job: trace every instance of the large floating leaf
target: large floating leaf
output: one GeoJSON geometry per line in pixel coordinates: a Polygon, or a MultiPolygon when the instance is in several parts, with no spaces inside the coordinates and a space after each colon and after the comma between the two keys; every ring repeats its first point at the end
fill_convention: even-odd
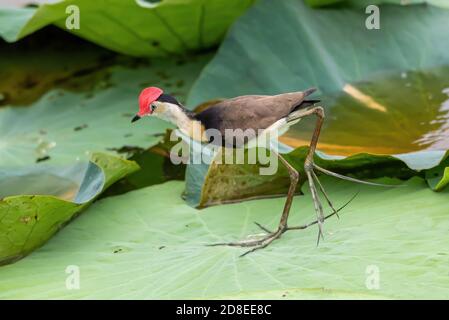
{"type": "MultiPolygon", "coordinates": [[[[394,73],[383,76],[372,77],[362,82],[348,84],[344,87],[343,92],[325,96],[325,106],[329,106],[328,114],[320,140],[320,149],[328,153],[348,155],[360,152],[369,152],[377,154],[397,154],[421,151],[439,151],[449,149],[449,132],[447,128],[449,124],[449,99],[448,95],[449,81],[448,77],[449,67],[445,67],[417,72],[394,73]]],[[[295,146],[301,145],[309,137],[314,124],[310,122],[306,122],[295,127],[286,137],[285,141],[295,146]]],[[[421,166],[412,162],[411,167],[421,166]]],[[[425,152],[420,153],[425,157],[425,152]]]]}
{"type": "Polygon", "coordinates": [[[86,207],[96,197],[110,185],[121,178],[137,170],[138,166],[133,162],[101,154],[95,154],[90,162],[76,162],[68,166],[35,165],[30,167],[8,167],[0,169],[0,264],[11,262],[23,257],[44,243],[76,214],[86,207]]]}
{"type": "MultiPolygon", "coordinates": [[[[218,154],[210,165],[206,163],[200,164],[188,164],[186,172],[186,189],[184,195],[188,203],[195,207],[205,207],[219,204],[236,202],[249,199],[262,198],[286,195],[290,184],[290,180],[287,170],[275,156],[268,162],[269,156],[264,156],[263,162],[259,161],[254,164],[248,164],[247,160],[244,164],[231,163],[226,165],[222,159],[222,154],[218,154]],[[275,170],[275,174],[263,174],[263,170],[267,170],[270,166],[275,170]]],[[[324,168],[340,174],[348,175],[363,179],[386,177],[390,177],[406,179],[421,173],[409,168],[404,162],[389,156],[378,156],[366,154],[360,154],[343,158],[332,158],[319,153],[315,158],[315,163],[324,168]]],[[[306,175],[303,166],[308,151],[308,147],[301,147],[283,156],[299,173],[299,186],[306,182],[306,175]]],[[[248,159],[250,151],[245,151],[244,160],[248,159]]],[[[252,152],[264,152],[268,155],[269,151],[260,149],[252,152]]]]}
{"type": "Polygon", "coordinates": [[[437,190],[435,191],[440,191],[444,188],[449,184],[449,152],[447,152],[443,160],[439,165],[426,171],[426,176],[428,183],[432,189],[437,190]]]}
{"type": "MultiPolygon", "coordinates": [[[[359,153],[368,153],[382,155],[393,155],[406,163],[410,168],[418,170],[429,169],[439,164],[449,146],[447,97],[449,61],[449,35],[446,31],[449,25],[449,11],[429,6],[414,6],[402,7],[389,5],[381,7],[382,23],[380,30],[369,30],[365,28],[366,13],[359,9],[311,9],[300,1],[290,0],[279,2],[261,0],[237,21],[215,57],[202,73],[192,89],[188,102],[192,105],[219,97],[229,97],[247,94],[273,94],[304,89],[313,86],[318,87],[327,116],[318,149],[332,155],[351,155],[359,153]]],[[[308,145],[315,119],[309,119],[299,122],[281,141],[295,147],[308,145]]]]}
{"type": "Polygon", "coordinates": [[[162,183],[171,180],[184,180],[186,166],[181,164],[180,165],[172,163],[167,154],[169,151],[170,146],[166,145],[165,142],[160,142],[159,144],[146,150],[125,147],[123,151],[127,151],[127,159],[134,161],[139,165],[140,169],[139,171],[129,175],[112,186],[103,196],[107,196],[116,195],[156,184],[162,183]]]}
{"type": "Polygon", "coordinates": [[[13,42],[49,24],[54,24],[61,28],[66,30],[66,20],[73,11],[66,12],[66,8],[74,4],[79,8],[80,22],[80,28],[68,30],[78,36],[115,51],[135,56],[164,56],[168,54],[177,54],[209,48],[219,43],[231,23],[252,4],[254,0],[164,0],[160,1],[128,0],[103,0],[99,1],[81,0],[67,0],[52,4],[45,4],[36,9],[28,8],[4,8],[0,10],[0,34],[6,41],[13,42]]]}
{"type": "MultiPolygon", "coordinates": [[[[260,200],[209,208],[199,211],[187,206],[180,197],[183,187],[182,182],[172,182],[105,199],[91,206],[87,212],[74,221],[42,248],[18,263],[0,268],[0,298],[80,298],[97,299],[120,298],[124,299],[251,298],[449,298],[449,280],[447,274],[449,238],[447,234],[449,223],[447,216],[447,192],[435,193],[428,189],[422,179],[414,178],[404,187],[389,189],[355,185],[350,183],[328,179],[323,181],[336,205],[341,205],[360,189],[360,194],[341,214],[340,219],[328,219],[325,225],[325,240],[316,246],[317,227],[299,231],[286,233],[269,247],[242,258],[237,257],[244,249],[225,247],[206,247],[209,243],[236,239],[261,232],[251,221],[257,221],[270,228],[275,228],[285,199],[260,200]],[[67,288],[66,283],[72,284],[77,273],[69,273],[79,266],[79,289],[67,288]]],[[[295,197],[290,224],[295,225],[312,221],[315,215],[310,195],[305,189],[306,195],[295,197]]]]}
{"type": "Polygon", "coordinates": [[[109,68],[109,76],[97,82],[97,90],[84,93],[70,92],[63,90],[52,90],[31,106],[27,108],[7,107],[0,109],[0,166],[15,164],[28,164],[43,160],[69,163],[79,158],[87,158],[92,152],[99,151],[117,152],[124,146],[148,148],[160,141],[159,135],[165,132],[168,124],[158,119],[145,119],[133,125],[130,121],[138,109],[137,98],[140,91],[145,86],[156,85],[175,95],[182,101],[193,80],[210,56],[191,56],[188,62],[184,60],[153,60],[150,65],[143,63],[135,67],[117,66],[109,68]]]}
{"type": "Polygon", "coordinates": [[[193,105],[219,97],[230,97],[245,93],[258,93],[275,94],[281,92],[300,90],[312,86],[317,86],[322,93],[339,92],[349,83],[364,81],[372,74],[388,71],[406,72],[412,70],[419,70],[449,64],[449,56],[447,52],[449,44],[449,36],[446,31],[448,24],[449,11],[427,6],[412,6],[406,8],[392,5],[382,6],[382,26],[380,30],[368,30],[365,26],[366,13],[358,9],[311,9],[300,1],[288,0],[277,3],[267,0],[261,0],[234,24],[214,59],[206,68],[194,87],[188,102],[193,105]],[[269,16],[272,23],[262,24],[269,16]],[[413,35],[408,31],[413,29],[413,35]]]}

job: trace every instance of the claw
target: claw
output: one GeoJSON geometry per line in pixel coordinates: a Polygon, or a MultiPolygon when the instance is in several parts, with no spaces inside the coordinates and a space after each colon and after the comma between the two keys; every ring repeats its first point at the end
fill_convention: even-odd
{"type": "MultiPolygon", "coordinates": [[[[318,219],[307,224],[299,226],[292,227],[288,227],[287,230],[302,230],[307,228],[315,224],[319,223],[318,219]]],[[[353,201],[359,193],[359,190],[356,194],[343,205],[339,208],[338,207],[337,212],[339,212],[346,207],[349,203],[353,201]]],[[[334,211],[333,213],[329,214],[326,217],[325,215],[325,220],[326,220],[336,214],[334,211]]]]}
{"type": "Polygon", "coordinates": [[[333,211],[337,217],[338,219],[339,217],[338,212],[334,207],[330,199],[325,191],[325,190],[318,178],[314,171],[312,170],[311,172],[314,179],[317,183],[319,187],[321,192],[324,196],[328,204],[333,211]]]}
{"type": "Polygon", "coordinates": [[[312,169],[307,170],[306,168],[307,179],[308,177],[309,186],[314,204],[315,209],[317,217],[318,224],[319,230],[317,242],[317,246],[319,243],[320,236],[324,241],[323,229],[324,215],[322,206],[313,179],[312,172],[313,174],[313,169],[312,169]]]}
{"type": "Polygon", "coordinates": [[[205,246],[232,246],[249,247],[253,247],[252,249],[240,255],[241,257],[246,255],[259,249],[264,248],[270,244],[272,242],[277,239],[281,237],[282,234],[286,231],[287,231],[287,227],[283,229],[279,229],[275,232],[271,232],[263,238],[255,240],[243,240],[238,242],[220,243],[209,244],[205,246]]]}
{"type": "Polygon", "coordinates": [[[255,224],[261,229],[266,232],[266,233],[271,234],[274,232],[266,228],[257,222],[254,222],[254,224],[255,224]]]}
{"type": "Polygon", "coordinates": [[[257,250],[265,248],[269,243],[266,244],[257,246],[245,252],[238,257],[243,257],[257,250]]]}
{"type": "Polygon", "coordinates": [[[249,240],[243,240],[239,242],[227,242],[217,243],[207,244],[205,245],[211,247],[216,246],[234,246],[245,247],[249,247],[253,245],[257,240],[247,241],[249,240]]]}
{"type": "Polygon", "coordinates": [[[316,246],[318,247],[319,246],[320,238],[322,238],[324,242],[324,238],[322,226],[322,222],[318,221],[318,225],[319,229],[317,240],[316,246]]]}

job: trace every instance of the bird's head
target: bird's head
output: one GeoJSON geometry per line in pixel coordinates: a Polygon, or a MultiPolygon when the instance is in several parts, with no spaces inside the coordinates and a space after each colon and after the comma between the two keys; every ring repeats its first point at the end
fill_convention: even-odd
{"type": "Polygon", "coordinates": [[[142,90],[139,97],[139,110],[132,120],[134,122],[140,119],[145,116],[157,116],[163,119],[167,120],[168,114],[174,109],[181,105],[175,98],[170,95],[164,93],[162,89],[155,87],[149,87],[142,90]]]}
{"type": "Polygon", "coordinates": [[[157,102],[161,95],[163,95],[163,90],[159,88],[155,87],[149,87],[142,90],[139,96],[139,110],[132,120],[134,122],[140,119],[145,116],[149,116],[153,114],[157,108],[157,102]]]}

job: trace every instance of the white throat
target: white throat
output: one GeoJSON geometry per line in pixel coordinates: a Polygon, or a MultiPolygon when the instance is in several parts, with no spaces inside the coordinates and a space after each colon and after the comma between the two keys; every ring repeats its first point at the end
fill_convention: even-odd
{"type": "Polygon", "coordinates": [[[157,106],[152,115],[169,122],[173,124],[179,128],[183,133],[188,135],[192,137],[202,137],[202,132],[203,130],[200,122],[192,119],[183,111],[181,107],[175,104],[170,103],[166,102],[159,102],[157,101],[153,103],[157,106]]]}
{"type": "Polygon", "coordinates": [[[159,118],[172,123],[180,128],[190,121],[190,119],[178,105],[170,103],[164,102],[153,102],[156,106],[153,115],[159,118]]]}

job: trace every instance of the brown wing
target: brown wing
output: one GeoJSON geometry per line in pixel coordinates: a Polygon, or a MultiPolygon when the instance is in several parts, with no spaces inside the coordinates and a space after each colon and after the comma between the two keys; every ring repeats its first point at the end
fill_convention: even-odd
{"type": "Polygon", "coordinates": [[[226,128],[234,130],[239,129],[243,130],[252,129],[254,135],[250,135],[245,139],[250,139],[254,137],[260,129],[265,129],[280,119],[285,117],[298,106],[299,106],[306,96],[315,90],[308,90],[301,92],[288,93],[271,96],[255,95],[241,96],[223,101],[197,114],[195,118],[201,121],[206,129],[217,129],[224,138],[226,128]]]}

